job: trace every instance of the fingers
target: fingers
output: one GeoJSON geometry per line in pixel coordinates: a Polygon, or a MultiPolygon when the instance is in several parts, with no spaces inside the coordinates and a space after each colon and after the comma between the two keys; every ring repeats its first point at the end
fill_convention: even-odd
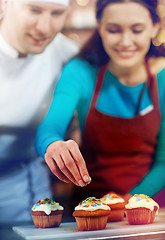
{"type": "Polygon", "coordinates": [[[77,167],[77,169],[75,169],[74,173],[75,175],[77,171],[75,170],[78,170],[79,174],[80,174],[82,179],[84,182],[88,182],[90,177],[89,176],[88,170],[87,169],[86,164],[82,155],[80,151],[79,152],[79,148],[78,145],[73,145],[72,147],[73,142],[72,141],[68,141],[67,144],[69,145],[70,153],[77,167]]]}
{"type": "Polygon", "coordinates": [[[49,146],[45,155],[45,160],[49,167],[52,172],[61,180],[65,182],[71,181],[71,182],[82,187],[84,186],[87,181],[88,183],[90,179],[88,171],[86,167],[86,165],[82,155],[80,152],[79,148],[75,141],[71,140],[65,142],[63,141],[58,141],[53,143],[49,146]]]}
{"type": "Polygon", "coordinates": [[[67,149],[64,149],[66,150],[62,152],[61,155],[58,153],[55,158],[54,158],[58,167],[61,171],[67,178],[68,179],[75,184],[78,185],[77,181],[76,180],[72,174],[73,169],[74,170],[77,170],[73,168],[75,168],[75,164],[74,166],[72,158],[67,149]],[[72,169],[72,171],[71,170],[69,169],[72,169]],[[67,158],[67,162],[66,160],[67,158]]]}
{"type": "Polygon", "coordinates": [[[64,174],[62,174],[62,173],[58,168],[56,163],[55,162],[49,154],[48,153],[45,157],[45,160],[46,162],[53,174],[57,176],[60,180],[64,182],[69,183],[69,181],[67,177],[66,178],[64,174]]]}

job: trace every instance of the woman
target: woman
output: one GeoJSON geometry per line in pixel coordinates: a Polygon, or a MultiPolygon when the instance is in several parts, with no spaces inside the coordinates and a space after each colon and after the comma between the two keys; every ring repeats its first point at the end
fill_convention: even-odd
{"type": "Polygon", "coordinates": [[[159,30],[160,20],[157,14],[157,1],[141,0],[98,0],[96,6],[97,28],[96,32],[90,41],[85,47],[78,58],[71,61],[65,67],[56,89],[51,107],[47,116],[38,129],[36,143],[38,151],[45,160],[53,173],[64,182],[72,181],[75,185],[82,186],[89,181],[89,173],[93,181],[85,188],[76,187],[75,193],[78,201],[89,196],[101,197],[109,191],[113,191],[122,195],[127,200],[132,194],[143,193],[153,197],[165,187],[165,152],[163,148],[165,141],[165,110],[163,104],[165,100],[165,70],[159,71],[158,75],[151,72],[152,56],[158,56],[162,54],[152,45],[152,39],[156,37],[159,30]],[[65,132],[74,113],[77,108],[82,137],[81,151],[74,140],[64,141],[65,132]]]}

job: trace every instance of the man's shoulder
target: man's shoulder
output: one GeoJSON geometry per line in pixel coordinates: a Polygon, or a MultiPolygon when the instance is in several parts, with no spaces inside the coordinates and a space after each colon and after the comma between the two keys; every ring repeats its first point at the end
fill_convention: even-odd
{"type": "Polygon", "coordinates": [[[52,41],[51,45],[55,47],[57,49],[63,52],[73,52],[78,53],[79,49],[79,47],[74,41],[67,37],[63,34],[62,33],[58,33],[53,41],[52,41]]]}
{"type": "Polygon", "coordinates": [[[49,44],[43,53],[44,57],[49,56],[49,60],[51,58],[53,62],[55,61],[61,63],[61,62],[65,63],[72,58],[79,52],[79,48],[77,44],[70,39],[64,35],[60,33],[58,34],[57,34],[53,41],[49,44]]]}

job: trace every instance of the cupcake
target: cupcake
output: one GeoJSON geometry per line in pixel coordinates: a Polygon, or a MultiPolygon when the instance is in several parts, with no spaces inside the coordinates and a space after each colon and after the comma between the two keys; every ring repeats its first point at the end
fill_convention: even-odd
{"type": "Polygon", "coordinates": [[[123,220],[124,216],[125,206],[125,202],[123,198],[118,195],[114,193],[109,193],[105,195],[101,198],[101,201],[109,206],[111,210],[109,215],[108,218],[108,222],[121,221],[123,220]]]}
{"type": "Polygon", "coordinates": [[[60,225],[62,217],[63,209],[63,207],[58,204],[60,203],[57,203],[51,199],[49,198],[45,198],[41,200],[40,199],[37,203],[36,202],[32,208],[31,214],[33,219],[34,225],[38,228],[44,228],[57,227],[60,225]]]}
{"type": "Polygon", "coordinates": [[[127,219],[129,224],[148,224],[153,223],[154,220],[156,215],[157,215],[159,209],[159,205],[151,198],[146,195],[142,194],[136,194],[130,198],[128,203],[129,204],[125,205],[126,211],[126,217],[127,219]]]}
{"type": "Polygon", "coordinates": [[[76,208],[75,206],[75,211],[73,212],[73,216],[75,217],[77,224],[78,228],[80,231],[95,230],[100,230],[105,228],[107,223],[107,219],[110,212],[110,208],[99,199],[97,199],[94,197],[90,197],[79,203],[79,204],[76,208]]]}

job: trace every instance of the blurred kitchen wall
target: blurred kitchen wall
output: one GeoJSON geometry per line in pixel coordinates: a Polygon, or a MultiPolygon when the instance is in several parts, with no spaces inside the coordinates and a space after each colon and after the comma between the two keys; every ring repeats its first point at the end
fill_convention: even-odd
{"type": "Polygon", "coordinates": [[[96,25],[95,14],[95,4],[96,0],[71,0],[70,9],[66,22],[64,30],[64,34],[66,35],[77,43],[80,47],[84,45],[84,44],[90,37],[91,36],[96,25]]]}
{"type": "MultiPolygon", "coordinates": [[[[71,0],[71,5],[67,20],[65,26],[63,33],[66,35],[77,43],[80,47],[84,45],[85,42],[89,39],[93,32],[96,25],[95,14],[95,6],[96,0],[71,0]]],[[[165,0],[159,0],[159,4],[158,11],[161,18],[162,26],[160,33],[157,38],[153,40],[153,43],[158,46],[162,45],[160,44],[165,44],[165,0]]]]}

